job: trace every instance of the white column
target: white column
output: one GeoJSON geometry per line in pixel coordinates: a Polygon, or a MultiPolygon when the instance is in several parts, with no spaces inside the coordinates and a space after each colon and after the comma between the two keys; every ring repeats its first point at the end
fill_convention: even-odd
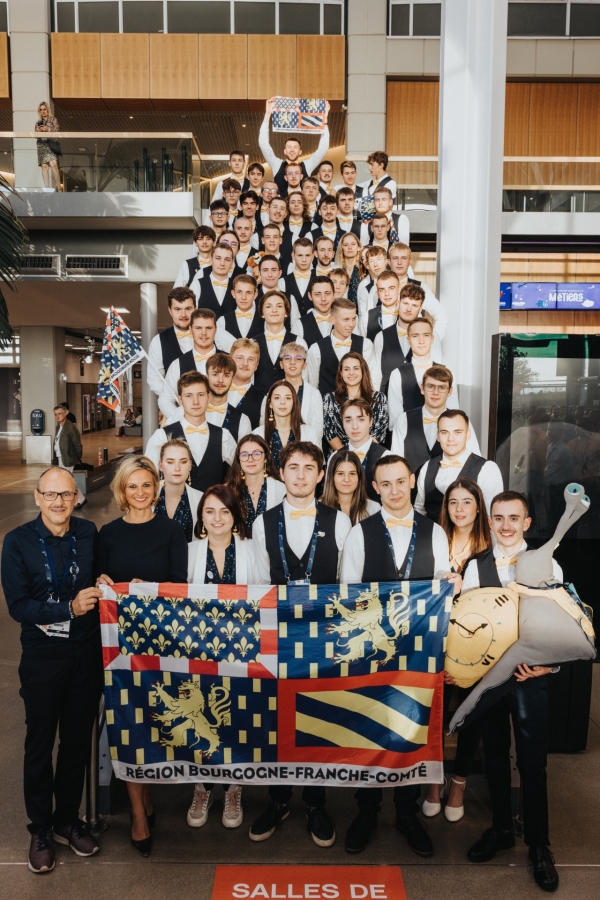
{"type": "MultiPolygon", "coordinates": [[[[18,131],[33,131],[38,117],[37,110],[41,101],[51,104],[49,39],[50,31],[50,3],[46,0],[9,0],[10,29],[10,55],[13,120],[13,130],[18,131]]],[[[37,163],[37,152],[35,139],[14,139],[15,186],[19,189],[30,189],[41,190],[43,183],[41,170],[37,163]]],[[[59,123],[63,128],[65,123],[59,123]]]]}
{"type": "MultiPolygon", "coordinates": [[[[347,53],[348,75],[347,151],[349,155],[356,154],[367,155],[374,150],[385,150],[386,127],[386,42],[387,0],[349,0],[347,5],[348,23],[347,53]]],[[[370,176],[365,162],[357,163],[358,181],[364,180],[370,176]]]]}
{"type": "MultiPolygon", "coordinates": [[[[45,415],[44,435],[53,436],[55,432],[54,407],[66,400],[65,345],[64,329],[45,326],[20,326],[20,363],[22,426],[22,460],[28,463],[27,437],[31,435],[30,422],[30,415],[33,409],[42,409],[45,415]]],[[[43,460],[49,464],[52,458],[43,460]]]]}
{"type": "Polygon", "coordinates": [[[489,405],[491,338],[499,329],[499,301],[505,88],[506,70],[507,0],[448,0],[442,4],[441,68],[439,150],[437,259],[439,296],[448,313],[449,323],[444,342],[444,361],[453,372],[458,386],[461,405],[472,419],[484,453],[487,449],[489,405]]]}
{"type": "MultiPolygon", "coordinates": [[[[153,283],[141,283],[140,288],[141,314],[141,341],[143,349],[148,353],[151,340],[157,333],[157,285],[153,283]]],[[[143,423],[143,446],[145,451],[147,443],[150,437],[158,427],[158,412],[157,397],[151,390],[147,380],[147,361],[145,357],[142,361],[142,401],[143,423]]]]}

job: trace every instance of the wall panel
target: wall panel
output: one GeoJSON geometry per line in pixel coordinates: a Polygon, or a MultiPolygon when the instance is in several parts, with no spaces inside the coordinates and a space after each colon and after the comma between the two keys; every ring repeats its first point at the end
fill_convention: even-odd
{"type": "Polygon", "coordinates": [[[505,129],[504,152],[506,156],[523,156],[529,154],[529,124],[531,83],[507,83],[506,88],[505,117],[505,129]]]}
{"type": "Polygon", "coordinates": [[[582,156],[600,156],[600,83],[579,83],[578,89],[577,123],[576,154],[582,156]]]}
{"type": "Polygon", "coordinates": [[[247,52],[247,35],[211,34],[199,34],[198,52],[199,66],[198,95],[200,99],[245,99],[247,95],[248,69],[247,52]]]}
{"type": "Polygon", "coordinates": [[[6,32],[0,32],[0,98],[8,98],[10,95],[10,79],[8,57],[8,37],[6,32]]]}
{"type": "Polygon", "coordinates": [[[102,33],[101,38],[101,81],[102,97],[110,99],[150,99],[150,80],[149,75],[150,65],[149,34],[122,33],[102,33]]]}
{"type": "Polygon", "coordinates": [[[435,81],[389,81],[387,85],[387,124],[386,151],[389,155],[412,156],[422,155],[427,156],[437,155],[439,118],[439,83],[435,81]]]}
{"type": "Polygon", "coordinates": [[[150,34],[150,97],[158,99],[198,99],[198,54],[199,50],[197,37],[193,34],[150,34]]]}
{"type": "Polygon", "coordinates": [[[529,156],[571,156],[576,154],[577,103],[577,84],[569,83],[531,83],[529,135],[529,156]]]}
{"type": "Polygon", "coordinates": [[[62,33],[54,32],[51,36],[52,68],[52,94],[54,98],[97,98],[101,97],[100,58],[100,33],[62,33]]]}
{"type": "Polygon", "coordinates": [[[345,37],[341,35],[297,35],[297,90],[295,96],[310,98],[325,98],[329,100],[345,100],[345,37]]]}
{"type": "Polygon", "coordinates": [[[248,37],[248,100],[266,100],[276,95],[293,97],[297,96],[297,70],[296,35],[275,35],[251,34],[248,37]]]}

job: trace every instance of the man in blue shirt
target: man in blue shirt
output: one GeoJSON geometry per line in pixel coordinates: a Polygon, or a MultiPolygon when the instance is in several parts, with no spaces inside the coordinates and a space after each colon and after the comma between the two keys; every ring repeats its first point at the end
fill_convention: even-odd
{"type": "Polygon", "coordinates": [[[72,516],[79,492],[70,471],[54,466],[43,473],[33,494],[41,515],[8,533],[4,539],[1,570],[2,584],[10,614],[21,626],[22,653],[19,674],[26,715],[24,771],[24,792],[31,836],[28,868],[36,874],[51,871],[55,864],[52,840],[70,847],[78,856],[92,856],[100,848],[78,816],[91,740],[92,729],[102,689],[102,661],[97,601],[102,592],[94,586],[94,552],[98,534],[94,523],[72,516]],[[52,758],[57,730],[61,733],[55,773],[52,758]]]}

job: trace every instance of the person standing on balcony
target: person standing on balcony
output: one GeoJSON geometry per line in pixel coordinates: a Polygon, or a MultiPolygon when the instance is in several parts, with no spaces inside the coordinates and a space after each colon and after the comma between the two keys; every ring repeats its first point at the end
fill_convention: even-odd
{"type": "MultiPolygon", "coordinates": [[[[271,167],[274,181],[279,190],[279,196],[286,198],[288,191],[288,185],[285,179],[285,163],[298,162],[302,152],[301,143],[297,138],[290,137],[286,140],[283,151],[285,159],[281,159],[276,156],[269,142],[269,121],[274,108],[274,97],[267,101],[265,116],[259,132],[258,142],[267,164],[271,167]]],[[[324,158],[329,148],[329,130],[326,124],[316,151],[304,162],[300,163],[304,177],[309,176],[324,158]]],[[[330,106],[327,101],[326,106],[326,113],[329,114],[330,106]]]]}
{"type": "MultiPolygon", "coordinates": [[[[60,191],[60,174],[58,164],[58,158],[60,154],[60,148],[56,141],[51,141],[46,136],[37,140],[37,146],[38,164],[41,168],[45,187],[51,189],[53,186],[50,182],[50,172],[54,181],[54,190],[60,191]],[[51,143],[59,148],[59,154],[51,147],[51,143]]],[[[50,114],[47,102],[41,102],[38,107],[38,120],[35,125],[35,131],[46,133],[60,131],[57,118],[50,114]]]]}

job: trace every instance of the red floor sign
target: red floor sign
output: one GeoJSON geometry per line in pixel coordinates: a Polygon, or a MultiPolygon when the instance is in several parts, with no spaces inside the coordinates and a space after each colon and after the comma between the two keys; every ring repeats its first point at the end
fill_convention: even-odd
{"type": "Polygon", "coordinates": [[[288,866],[282,865],[270,866],[264,865],[237,866],[217,865],[212,895],[212,900],[293,900],[407,900],[399,866],[288,866]]]}

